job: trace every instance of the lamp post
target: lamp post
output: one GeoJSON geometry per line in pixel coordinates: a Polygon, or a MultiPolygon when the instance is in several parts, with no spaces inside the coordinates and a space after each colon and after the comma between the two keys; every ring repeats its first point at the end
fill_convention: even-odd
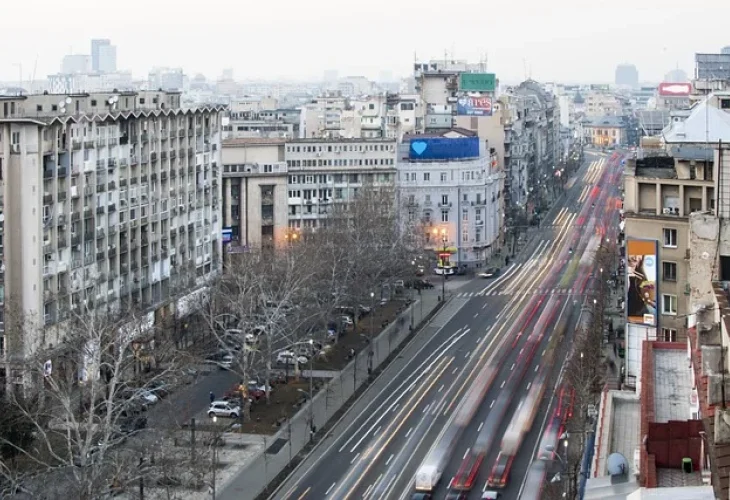
{"type": "Polygon", "coordinates": [[[374,354],[373,347],[374,320],[374,299],[375,293],[371,291],[370,293],[371,305],[370,322],[370,326],[368,338],[368,357],[367,364],[368,378],[370,378],[372,374],[373,366],[373,358],[374,354]]]}
{"type": "Polygon", "coordinates": [[[309,389],[310,420],[310,436],[313,440],[315,431],[314,418],[313,386],[313,373],[314,351],[314,340],[309,338],[310,351],[309,349],[310,359],[309,389]]]}
{"type": "MultiPolygon", "coordinates": [[[[211,490],[212,500],[216,500],[216,484],[217,450],[218,443],[217,438],[218,435],[216,431],[212,444],[213,448],[212,467],[212,479],[211,490]]],[[[213,417],[213,423],[216,424],[217,422],[217,417],[215,414],[213,417]]]]}
{"type": "Polygon", "coordinates": [[[445,300],[445,288],[446,272],[446,268],[443,256],[447,253],[447,242],[448,232],[446,228],[442,228],[439,230],[435,228],[433,231],[434,236],[440,235],[443,247],[443,251],[439,259],[440,261],[442,273],[442,288],[441,301],[445,300]]]}
{"type": "MultiPolygon", "coordinates": [[[[413,282],[413,287],[412,285],[410,291],[411,299],[411,303],[410,307],[411,311],[411,331],[414,327],[414,304],[415,296],[414,292],[415,288],[415,282],[413,282]]],[[[414,276],[415,274],[415,269],[416,263],[414,259],[411,263],[413,267],[414,271],[414,276]]]]}

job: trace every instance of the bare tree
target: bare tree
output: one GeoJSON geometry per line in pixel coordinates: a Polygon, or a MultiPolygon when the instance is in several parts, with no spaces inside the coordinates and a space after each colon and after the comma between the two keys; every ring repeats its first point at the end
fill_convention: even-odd
{"type": "Polygon", "coordinates": [[[142,426],[142,411],[157,400],[154,391],[156,381],[178,367],[178,355],[174,348],[155,336],[145,316],[134,310],[126,310],[121,313],[106,312],[96,309],[73,314],[63,325],[64,344],[56,349],[40,349],[26,360],[27,380],[35,382],[22,393],[10,393],[7,400],[24,424],[33,428],[33,441],[29,443],[0,436],[0,443],[14,452],[14,463],[0,470],[6,479],[17,482],[20,477],[25,487],[38,497],[93,499],[131,479],[122,471],[137,470],[133,465],[137,458],[124,443],[142,426]]]}

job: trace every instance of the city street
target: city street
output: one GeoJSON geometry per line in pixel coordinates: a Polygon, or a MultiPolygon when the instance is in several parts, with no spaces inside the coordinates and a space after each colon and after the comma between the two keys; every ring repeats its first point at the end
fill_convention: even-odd
{"type": "MultiPolygon", "coordinates": [[[[334,433],[335,439],[320,446],[272,497],[289,499],[346,498],[408,498],[414,488],[413,478],[433,444],[448,441],[444,452],[446,465],[434,498],[443,498],[453,478],[464,472],[462,462],[467,460],[478,439],[486,451],[472,469],[473,499],[484,487],[500,447],[501,438],[518,405],[543,367],[541,363],[555,326],[559,320],[576,321],[588,279],[592,272],[590,260],[583,257],[596,249],[606,217],[610,217],[611,203],[600,203],[610,194],[592,186],[614,181],[619,159],[589,155],[574,184],[544,218],[542,227],[536,230],[519,258],[493,281],[475,280],[458,292],[459,311],[427,340],[418,354],[407,360],[387,387],[372,399],[367,409],[348,421],[343,421],[334,433]],[[477,399],[474,412],[461,413],[460,409],[466,394],[477,399]],[[471,390],[476,379],[483,385],[475,392],[471,390]]],[[[505,498],[517,498],[521,482],[530,464],[543,420],[538,418],[524,441],[512,465],[512,478],[503,491],[505,498]]],[[[559,362],[545,368],[551,375],[538,415],[544,415],[550,402],[559,362]]],[[[569,343],[567,338],[557,350],[564,349],[569,343]]],[[[561,362],[564,356],[559,353],[556,359],[561,362]]]]}

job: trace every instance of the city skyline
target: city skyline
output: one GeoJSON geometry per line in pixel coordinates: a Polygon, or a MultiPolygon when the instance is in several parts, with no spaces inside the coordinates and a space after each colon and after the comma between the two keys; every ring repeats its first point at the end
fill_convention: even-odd
{"type": "MultiPolygon", "coordinates": [[[[477,61],[487,56],[489,70],[496,73],[501,81],[520,81],[529,77],[540,81],[611,82],[616,65],[627,62],[637,66],[640,80],[659,82],[668,71],[678,67],[692,74],[694,52],[717,52],[728,42],[721,28],[721,17],[706,19],[702,35],[688,48],[681,39],[664,36],[678,31],[692,13],[691,6],[669,6],[657,0],[645,1],[638,10],[626,0],[616,0],[610,10],[580,4],[574,0],[563,0],[558,7],[526,4],[534,15],[504,23],[496,21],[514,18],[515,6],[491,6],[485,17],[469,16],[445,25],[437,16],[429,16],[421,3],[407,1],[392,6],[379,0],[353,24],[352,16],[337,9],[331,0],[294,6],[277,13],[265,8],[245,8],[225,0],[211,10],[226,13],[225,18],[202,26],[187,11],[173,12],[134,0],[112,26],[103,19],[89,0],[73,0],[74,10],[45,1],[37,28],[31,32],[21,24],[9,26],[0,36],[0,41],[17,49],[0,54],[0,81],[16,81],[22,71],[23,81],[46,79],[48,74],[58,73],[64,54],[89,54],[91,38],[109,38],[118,48],[118,67],[142,79],[155,66],[182,67],[189,76],[199,73],[214,79],[227,67],[235,69],[236,80],[320,80],[324,71],[335,68],[342,75],[362,75],[374,79],[384,71],[399,77],[411,75],[414,56],[421,60],[450,58],[477,61]],[[270,24],[259,20],[274,15],[283,37],[272,36],[270,24]],[[372,36],[372,28],[393,25],[392,36],[372,36]],[[579,76],[573,66],[576,59],[595,63],[581,65],[579,76]],[[310,45],[310,57],[303,57],[302,50],[291,48],[310,45]],[[409,23],[417,12],[426,17],[409,23]],[[75,12],[82,12],[83,22],[79,23],[75,12]],[[623,27],[620,36],[614,26],[623,27]]],[[[463,6],[459,11],[484,10],[474,1],[463,6]]],[[[5,8],[19,16],[21,7],[13,4],[5,8]]]]}

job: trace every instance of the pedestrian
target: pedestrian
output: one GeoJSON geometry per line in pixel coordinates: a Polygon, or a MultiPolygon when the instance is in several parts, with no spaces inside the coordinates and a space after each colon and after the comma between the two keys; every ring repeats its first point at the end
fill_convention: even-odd
{"type": "Polygon", "coordinates": [[[210,401],[211,405],[215,400],[215,396],[213,392],[211,390],[209,394],[210,401]]]}

